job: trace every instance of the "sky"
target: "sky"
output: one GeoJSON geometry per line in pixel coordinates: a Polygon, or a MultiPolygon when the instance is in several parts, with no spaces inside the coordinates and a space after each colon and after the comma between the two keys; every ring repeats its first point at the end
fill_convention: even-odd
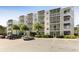
{"type": "MultiPolygon", "coordinates": [[[[7,21],[10,19],[17,20],[18,22],[19,18],[17,18],[21,15],[25,15],[29,13],[34,12],[41,10],[48,10],[60,7],[63,7],[61,6],[0,6],[0,25],[7,26],[7,21]]],[[[78,23],[79,25],[79,7],[77,6],[78,7],[74,7],[74,25],[75,27],[78,23]]]]}

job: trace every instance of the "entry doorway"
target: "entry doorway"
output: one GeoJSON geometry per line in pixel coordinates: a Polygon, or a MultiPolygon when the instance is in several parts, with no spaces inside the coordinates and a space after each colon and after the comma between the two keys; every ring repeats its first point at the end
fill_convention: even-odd
{"type": "Polygon", "coordinates": [[[53,32],[53,37],[56,38],[56,32],[53,32]]]}

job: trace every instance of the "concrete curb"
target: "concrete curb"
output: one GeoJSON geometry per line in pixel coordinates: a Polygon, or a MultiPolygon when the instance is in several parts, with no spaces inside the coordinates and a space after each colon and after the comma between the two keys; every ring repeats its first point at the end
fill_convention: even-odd
{"type": "Polygon", "coordinates": [[[79,40],[79,38],[75,39],[71,39],[61,38],[35,38],[35,40],[79,40]]]}

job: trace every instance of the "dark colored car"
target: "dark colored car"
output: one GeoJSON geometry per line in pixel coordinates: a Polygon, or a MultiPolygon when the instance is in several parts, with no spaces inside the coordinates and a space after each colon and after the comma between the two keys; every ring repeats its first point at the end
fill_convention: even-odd
{"type": "Polygon", "coordinates": [[[13,35],[9,35],[5,38],[9,39],[13,39],[13,35]]]}
{"type": "Polygon", "coordinates": [[[23,39],[25,41],[30,40],[34,40],[34,37],[28,36],[24,36],[23,39]]]}
{"type": "Polygon", "coordinates": [[[5,38],[5,36],[4,35],[0,35],[0,38],[5,38]]]}
{"type": "Polygon", "coordinates": [[[12,35],[9,35],[5,38],[10,39],[17,39],[19,37],[16,35],[10,34],[12,35]]]}

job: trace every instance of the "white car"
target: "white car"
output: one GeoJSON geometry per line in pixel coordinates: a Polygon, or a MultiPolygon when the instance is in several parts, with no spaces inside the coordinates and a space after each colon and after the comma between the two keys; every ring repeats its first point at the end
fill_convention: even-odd
{"type": "Polygon", "coordinates": [[[33,40],[34,38],[35,37],[28,36],[24,36],[23,39],[24,41],[29,40],[33,40]]]}

